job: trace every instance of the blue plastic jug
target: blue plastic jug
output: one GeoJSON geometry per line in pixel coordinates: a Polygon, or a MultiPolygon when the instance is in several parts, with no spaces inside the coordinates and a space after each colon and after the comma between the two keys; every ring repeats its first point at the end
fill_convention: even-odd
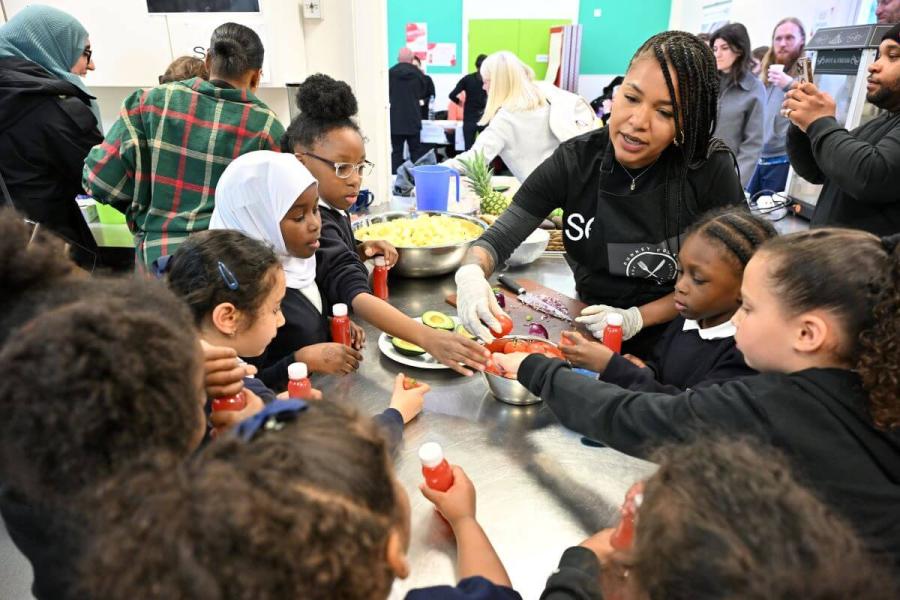
{"type": "Polygon", "coordinates": [[[451,174],[456,180],[456,202],[459,203],[460,185],[460,178],[459,173],[449,167],[438,165],[415,166],[412,170],[415,181],[415,187],[417,210],[448,211],[449,182],[451,174]]]}

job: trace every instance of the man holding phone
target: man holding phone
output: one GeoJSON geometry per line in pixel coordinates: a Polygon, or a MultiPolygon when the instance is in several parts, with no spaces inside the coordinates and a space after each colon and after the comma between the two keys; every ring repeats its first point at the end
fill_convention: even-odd
{"type": "Polygon", "coordinates": [[[884,110],[882,115],[849,132],[835,120],[836,108],[834,99],[810,82],[798,84],[784,95],[783,113],[792,123],[787,136],[787,150],[793,169],[807,181],[824,184],[812,220],[812,226],[841,226],[866,230],[879,235],[887,235],[900,232],[900,188],[896,184],[900,166],[900,23],[883,35],[877,59],[869,68],[867,101],[884,110]]]}

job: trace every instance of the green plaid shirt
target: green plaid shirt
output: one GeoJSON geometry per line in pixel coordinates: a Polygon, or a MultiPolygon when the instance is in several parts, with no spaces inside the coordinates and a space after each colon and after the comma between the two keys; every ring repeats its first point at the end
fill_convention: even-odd
{"type": "Polygon", "coordinates": [[[134,234],[138,264],[150,265],[159,256],[173,253],[191,232],[207,229],[214,206],[215,187],[226,166],[240,155],[257,150],[278,150],[284,128],[265,104],[246,90],[219,88],[203,79],[195,78],[135,92],[124,101],[119,117],[101,144],[93,148],[86,159],[83,174],[83,186],[98,202],[109,204],[125,213],[129,227],[134,234]]]}

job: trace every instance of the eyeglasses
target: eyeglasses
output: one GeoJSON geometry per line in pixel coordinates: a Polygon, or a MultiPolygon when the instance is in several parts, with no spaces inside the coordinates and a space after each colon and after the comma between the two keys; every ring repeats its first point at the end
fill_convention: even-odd
{"type": "Polygon", "coordinates": [[[89,48],[85,48],[82,53],[82,55],[86,58],[88,63],[90,63],[92,58],[93,51],[89,48]]]}
{"type": "Polygon", "coordinates": [[[355,170],[361,178],[371,174],[375,164],[367,160],[357,164],[341,162],[335,162],[310,152],[304,152],[294,154],[298,157],[305,155],[314,158],[333,167],[337,177],[344,179],[349,178],[355,170]]]}

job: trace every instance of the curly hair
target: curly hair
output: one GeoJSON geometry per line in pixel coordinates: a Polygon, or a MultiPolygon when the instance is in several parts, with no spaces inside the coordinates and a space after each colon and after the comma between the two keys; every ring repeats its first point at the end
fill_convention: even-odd
{"type": "Polygon", "coordinates": [[[83,580],[90,596],[111,600],[141,597],[280,600],[285,598],[324,599],[385,598],[394,579],[385,558],[388,535],[400,520],[396,485],[383,438],[372,422],[332,402],[315,403],[278,431],[263,431],[249,443],[233,437],[215,441],[190,462],[176,467],[174,458],[161,458],[107,483],[100,492],[98,535],[83,560],[83,580]]]}
{"type": "Polygon", "coordinates": [[[191,235],[178,249],[172,257],[167,268],[167,279],[170,288],[187,303],[198,327],[219,303],[230,303],[250,318],[244,326],[251,327],[263,303],[275,284],[275,271],[281,268],[280,262],[271,247],[238,231],[228,230],[208,230],[191,235]],[[228,286],[231,280],[236,284],[235,290],[228,286]]]}
{"type": "Polygon", "coordinates": [[[777,232],[769,220],[752,214],[746,206],[713,209],[701,215],[697,221],[685,231],[684,240],[692,235],[698,234],[718,245],[722,250],[742,271],[759,246],[769,239],[777,236],[777,232]]]}
{"type": "Polygon", "coordinates": [[[201,374],[200,351],[195,331],[185,308],[161,283],[128,278],[121,280],[92,280],[92,287],[59,285],[47,293],[43,306],[33,308],[37,316],[21,326],[0,352],[4,373],[0,384],[0,479],[27,498],[47,506],[67,506],[87,487],[114,472],[148,448],[160,447],[186,455],[204,425],[200,402],[201,374]]]}
{"type": "Polygon", "coordinates": [[[336,129],[349,128],[361,134],[360,128],[353,118],[358,112],[357,100],[348,84],[334,79],[324,74],[319,73],[310,76],[299,85],[296,97],[296,103],[301,112],[290,124],[281,141],[281,152],[293,153],[296,145],[310,148],[331,131],[336,129]]]}
{"type": "Polygon", "coordinates": [[[893,598],[889,576],[873,563],[851,528],[794,479],[784,457],[752,441],[708,438],[662,448],[653,458],[661,467],[646,483],[638,513],[633,550],[618,555],[616,562],[628,569],[641,597],[657,600],[704,600],[708,599],[759,600],[862,598],[869,600],[893,598]]]}
{"type": "Polygon", "coordinates": [[[845,339],[838,349],[838,358],[858,370],[869,397],[869,412],[876,426],[885,429],[900,427],[900,331],[900,253],[897,249],[896,236],[884,240],[864,231],[833,228],[822,228],[792,234],[769,240],[759,250],[775,260],[768,274],[787,310],[794,314],[818,308],[828,310],[841,320],[845,339]]]}

